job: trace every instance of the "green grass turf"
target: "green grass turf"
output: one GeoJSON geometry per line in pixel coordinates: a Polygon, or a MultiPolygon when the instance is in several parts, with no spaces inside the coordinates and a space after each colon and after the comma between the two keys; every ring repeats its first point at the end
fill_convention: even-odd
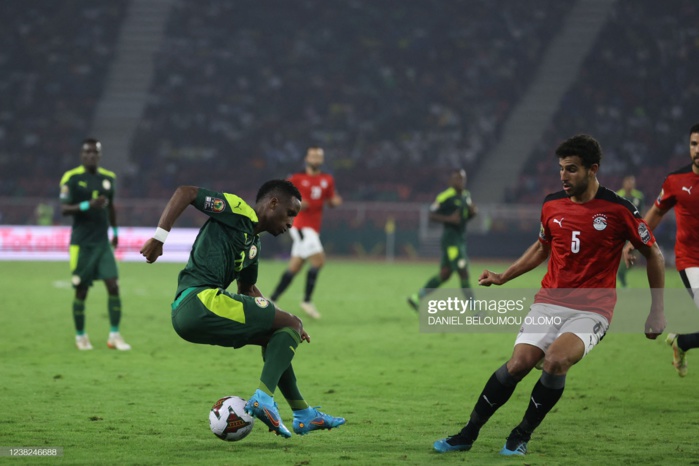
{"type": "MultiPolygon", "coordinates": [[[[406,263],[356,262],[331,259],[319,279],[315,300],[323,316],[318,322],[304,319],[313,343],[300,346],[294,364],[301,390],[309,402],[334,415],[347,417],[347,424],[339,429],[284,439],[273,436],[259,421],[250,435],[241,442],[229,443],[217,439],[209,430],[207,416],[211,405],[220,397],[233,394],[248,398],[257,386],[261,365],[259,348],[249,347],[238,350],[191,344],[180,339],[170,327],[169,306],[181,264],[120,264],[123,313],[122,332],[134,350],[122,353],[106,349],[108,326],[105,288],[98,282],[87,299],[87,328],[95,350],[81,353],[74,348],[71,312],[72,292],[65,263],[0,263],[2,307],[0,314],[0,446],[59,446],[65,450],[62,458],[0,458],[2,464],[200,464],[204,465],[449,464],[699,464],[697,383],[699,366],[690,352],[688,377],[680,379],[670,365],[671,351],[662,343],[645,340],[640,334],[609,334],[595,350],[569,373],[564,397],[534,435],[526,458],[503,458],[497,454],[511,428],[520,421],[538,372],[531,373],[519,386],[509,403],[494,415],[471,452],[438,455],[432,451],[432,441],[460,430],[486,380],[510,355],[515,334],[420,334],[416,316],[404,300],[436,272],[437,263],[406,263]]],[[[260,289],[268,295],[286,264],[266,261],[260,265],[260,289]]],[[[280,306],[296,313],[304,280],[300,275],[280,301],[280,306]]],[[[538,269],[514,282],[515,286],[537,288],[544,269],[538,269]]],[[[628,278],[633,285],[644,286],[643,270],[633,270],[628,278]]],[[[280,407],[287,426],[291,428],[291,411],[280,396],[280,407]]],[[[668,270],[668,286],[681,287],[676,271],[668,270]]],[[[485,264],[475,263],[471,271],[476,276],[485,264]]],[[[503,270],[506,264],[494,264],[494,270],[503,270]]]]}

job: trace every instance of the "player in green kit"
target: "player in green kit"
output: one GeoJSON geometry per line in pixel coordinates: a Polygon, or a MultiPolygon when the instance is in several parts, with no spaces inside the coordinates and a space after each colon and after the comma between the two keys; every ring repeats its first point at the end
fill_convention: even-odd
{"type": "Polygon", "coordinates": [[[90,138],[83,141],[81,152],[82,165],[66,172],[60,180],[60,196],[62,214],[74,216],[70,244],[70,266],[75,294],[73,305],[73,315],[76,332],[76,346],[81,350],[89,350],[93,349],[85,328],[85,301],[90,287],[94,280],[103,280],[107,288],[110,331],[107,343],[109,348],[125,351],[132,349],[124,340],[119,331],[121,316],[121,304],[118,281],[118,271],[113,250],[118,244],[118,232],[114,205],[115,173],[98,166],[101,155],[101,142],[90,138]],[[111,224],[113,236],[110,244],[108,233],[111,224]]]}
{"type": "Polygon", "coordinates": [[[419,307],[419,302],[430,290],[438,287],[449,279],[453,271],[458,272],[461,287],[466,298],[473,296],[469,281],[468,264],[465,236],[467,222],[477,214],[477,208],[473,203],[469,191],[465,189],[467,176],[464,169],[454,169],[451,174],[449,180],[449,188],[438,195],[431,207],[430,220],[444,224],[441,240],[441,257],[440,272],[429,280],[419,291],[408,298],[408,303],[417,311],[419,307]]]}
{"type": "Polygon", "coordinates": [[[293,411],[293,431],[300,435],[319,429],[330,429],[345,424],[345,419],[327,415],[310,406],[299,392],[291,362],[300,343],[311,340],[299,318],[278,308],[264,297],[256,287],[260,249],[259,234],[266,231],[276,236],[287,231],[301,208],[301,195],[293,184],[285,180],[272,180],[261,185],[253,208],[237,195],[216,192],[192,186],[182,186],[177,189],[163,211],[154,236],[145,243],[141,250],[148,263],[154,262],[163,252],[163,245],[176,220],[189,204],[209,216],[193,244],[188,263],[180,273],[171,315],[173,327],[180,337],[190,342],[236,348],[248,345],[262,345],[263,367],[259,386],[246,405],[246,411],[258,418],[278,435],[288,438],[292,434],[284,425],[273,397],[278,386],[293,411]],[[238,292],[232,293],[226,290],[235,279],[238,292]]]}
{"type": "MultiPolygon", "coordinates": [[[[622,182],[622,188],[617,191],[616,194],[632,203],[633,205],[638,211],[640,215],[644,215],[645,203],[644,194],[635,188],[636,184],[635,177],[632,175],[626,175],[622,182]]],[[[626,276],[629,268],[625,265],[622,259],[617,276],[622,287],[626,288],[627,284],[626,276]]]]}

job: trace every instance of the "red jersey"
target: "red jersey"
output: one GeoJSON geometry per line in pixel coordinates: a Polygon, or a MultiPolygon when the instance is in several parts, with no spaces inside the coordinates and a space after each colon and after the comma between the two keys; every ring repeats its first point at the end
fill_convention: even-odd
{"type": "Polygon", "coordinates": [[[677,229],[675,245],[676,267],[680,271],[690,267],[699,267],[699,176],[693,172],[691,164],[669,174],[662,185],[662,189],[654,205],[664,211],[675,206],[676,225],[677,229]]]}
{"type": "Polygon", "coordinates": [[[630,202],[608,189],[600,186],[594,198],[582,204],[573,203],[562,190],[546,197],[542,208],[539,241],[552,247],[547,272],[542,281],[542,288],[535,297],[535,302],[555,304],[578,310],[594,312],[603,315],[610,323],[616,301],[616,276],[624,243],[628,240],[637,248],[643,245],[652,246],[655,242],[655,238],[637,210],[630,202]]]}
{"type": "Polygon", "coordinates": [[[303,200],[308,204],[307,207],[300,211],[294,221],[293,226],[299,229],[310,227],[320,234],[320,229],[322,221],[322,213],[324,204],[335,196],[335,190],[334,179],[332,175],[324,173],[316,175],[309,175],[304,172],[300,172],[290,176],[288,180],[296,186],[300,192],[303,200]]]}

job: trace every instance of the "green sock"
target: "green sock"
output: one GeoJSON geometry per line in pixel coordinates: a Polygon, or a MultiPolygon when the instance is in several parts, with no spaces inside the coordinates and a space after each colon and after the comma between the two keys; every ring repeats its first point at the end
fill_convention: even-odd
{"type": "Polygon", "coordinates": [[[73,316],[76,332],[79,336],[85,333],[85,316],[84,311],[85,307],[84,300],[74,299],[72,309],[73,316]]]}
{"type": "Polygon", "coordinates": [[[470,286],[470,281],[468,277],[460,280],[460,285],[462,289],[462,292],[466,299],[473,298],[474,298],[474,295],[472,290],[470,286]]]}
{"type": "Polygon", "coordinates": [[[418,294],[419,298],[421,298],[427,295],[428,291],[426,290],[437,288],[441,285],[442,282],[438,274],[428,280],[424,287],[419,290],[418,294]]]}
{"type": "Polygon", "coordinates": [[[280,380],[283,373],[288,369],[295,354],[296,349],[300,343],[300,335],[295,331],[290,328],[286,327],[275,332],[270,339],[267,345],[264,355],[265,360],[260,379],[260,384],[259,389],[272,396],[280,380]]]}
{"type": "Polygon", "coordinates": [[[294,371],[291,363],[285,372],[281,376],[278,385],[279,388],[286,400],[292,410],[299,410],[308,408],[309,404],[305,401],[298,388],[294,371]]]}
{"type": "Polygon", "coordinates": [[[119,295],[108,295],[108,310],[110,325],[113,331],[118,331],[119,326],[121,317],[121,301],[119,295]]]}

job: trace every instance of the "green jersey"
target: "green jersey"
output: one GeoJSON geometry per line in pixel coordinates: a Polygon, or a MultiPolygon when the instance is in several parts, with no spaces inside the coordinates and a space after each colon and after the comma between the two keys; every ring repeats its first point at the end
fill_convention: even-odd
{"type": "Polygon", "coordinates": [[[460,214],[460,221],[458,225],[445,222],[441,239],[443,244],[457,244],[463,242],[466,229],[466,225],[470,218],[470,208],[472,204],[470,193],[467,189],[459,193],[453,188],[449,188],[439,194],[430,208],[432,212],[447,216],[451,215],[457,210],[460,214]]]}
{"type": "Polygon", "coordinates": [[[179,273],[177,295],[186,289],[192,287],[209,287],[226,289],[235,279],[247,284],[256,284],[258,269],[258,258],[260,251],[260,237],[253,232],[259,220],[254,210],[238,196],[226,193],[220,193],[200,188],[193,206],[210,217],[199,232],[192,247],[187,266],[179,273]]]}
{"type": "MultiPolygon", "coordinates": [[[[60,180],[60,201],[65,204],[76,204],[96,198],[102,195],[106,197],[109,203],[113,202],[115,190],[115,173],[99,167],[94,175],[87,171],[83,165],[66,172],[60,180]]],[[[109,213],[107,208],[82,210],[73,215],[73,224],[70,245],[82,245],[95,244],[108,241],[109,213]]]]}
{"type": "Polygon", "coordinates": [[[617,193],[620,197],[624,198],[633,204],[642,216],[645,207],[645,203],[644,194],[640,191],[636,189],[632,189],[631,193],[627,195],[626,191],[623,188],[617,191],[617,193]]]}

